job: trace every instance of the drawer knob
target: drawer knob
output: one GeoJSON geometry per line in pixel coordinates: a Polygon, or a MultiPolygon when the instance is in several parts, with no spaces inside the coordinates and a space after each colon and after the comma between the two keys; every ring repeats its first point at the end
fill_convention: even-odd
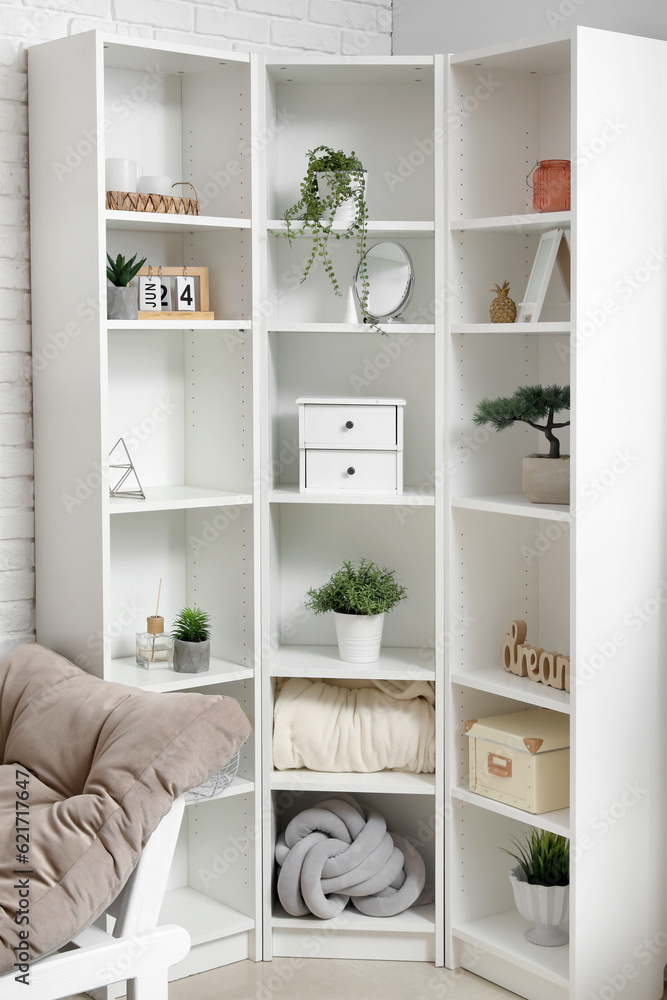
{"type": "Polygon", "coordinates": [[[347,470],[347,474],[350,475],[350,476],[355,474],[355,468],[353,467],[348,467],[347,470]]]}
{"type": "Polygon", "coordinates": [[[347,422],[346,420],[345,426],[347,429],[351,429],[354,427],[354,423],[352,420],[348,420],[347,422]]]}

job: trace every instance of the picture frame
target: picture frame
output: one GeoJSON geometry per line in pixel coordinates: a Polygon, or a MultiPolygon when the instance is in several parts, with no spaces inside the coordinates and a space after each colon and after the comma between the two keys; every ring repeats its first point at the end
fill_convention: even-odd
{"type": "Polygon", "coordinates": [[[542,233],[536,252],[523,301],[518,304],[517,322],[538,322],[555,263],[557,260],[569,293],[570,283],[570,263],[569,242],[568,233],[560,228],[542,233]]]}

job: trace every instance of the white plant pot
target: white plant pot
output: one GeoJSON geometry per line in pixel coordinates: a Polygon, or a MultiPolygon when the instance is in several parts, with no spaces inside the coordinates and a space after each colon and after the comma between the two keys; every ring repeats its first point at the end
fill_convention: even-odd
{"type": "MultiPolygon", "coordinates": [[[[329,220],[334,227],[349,227],[357,220],[357,204],[354,198],[350,197],[342,202],[337,208],[332,217],[331,210],[326,211],[322,217],[325,221],[329,220]]],[[[316,174],[319,195],[322,199],[331,195],[331,190],[326,172],[322,171],[316,174]]],[[[361,176],[358,172],[350,174],[350,188],[355,191],[361,186],[361,176]]],[[[367,172],[364,170],[364,197],[367,198],[367,172]]]]}
{"type": "Polygon", "coordinates": [[[561,946],[568,942],[570,936],[558,926],[568,918],[569,902],[569,886],[549,886],[532,885],[527,881],[525,873],[520,866],[515,866],[509,874],[517,909],[524,918],[535,925],[525,932],[525,938],[532,944],[549,947],[561,946]]]}
{"type": "Polygon", "coordinates": [[[372,616],[344,614],[334,612],[334,617],[339,650],[339,657],[344,662],[359,663],[374,662],[379,659],[385,613],[372,616]]]}

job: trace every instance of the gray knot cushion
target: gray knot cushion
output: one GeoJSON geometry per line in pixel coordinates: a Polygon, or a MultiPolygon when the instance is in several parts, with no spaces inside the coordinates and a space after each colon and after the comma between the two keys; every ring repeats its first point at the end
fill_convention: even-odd
{"type": "Polygon", "coordinates": [[[295,816],[277,840],[275,855],[280,868],[277,885],[278,896],[283,907],[292,916],[314,915],[324,919],[336,917],[350,901],[362,913],[376,917],[394,916],[411,906],[429,902],[432,894],[423,892],[425,883],[425,867],[422,857],[406,839],[388,831],[385,820],[376,808],[362,806],[351,796],[342,794],[325,800],[295,816]]]}
{"type": "Polygon", "coordinates": [[[0,974],[12,970],[21,926],[15,921],[19,906],[15,870],[30,870],[29,944],[31,959],[41,957],[65,945],[110,905],[128,879],[146,842],[176,797],[222,768],[247,739],[251,725],[234,698],[193,693],[152,693],[94,678],[55,653],[36,644],[24,644],[0,660],[0,974]],[[16,860],[25,846],[29,865],[16,860]],[[16,828],[17,804],[21,815],[20,832],[16,828]]]}

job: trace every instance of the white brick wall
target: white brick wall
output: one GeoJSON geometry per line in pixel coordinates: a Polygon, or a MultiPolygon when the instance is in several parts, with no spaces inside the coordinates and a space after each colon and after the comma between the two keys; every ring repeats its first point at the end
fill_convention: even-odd
{"type": "Polygon", "coordinates": [[[0,656],[33,634],[34,568],[30,377],[29,210],[27,160],[27,100],[26,47],[35,43],[96,28],[119,34],[246,51],[273,50],[351,55],[379,55],[391,53],[392,0],[0,0],[0,656]]]}

